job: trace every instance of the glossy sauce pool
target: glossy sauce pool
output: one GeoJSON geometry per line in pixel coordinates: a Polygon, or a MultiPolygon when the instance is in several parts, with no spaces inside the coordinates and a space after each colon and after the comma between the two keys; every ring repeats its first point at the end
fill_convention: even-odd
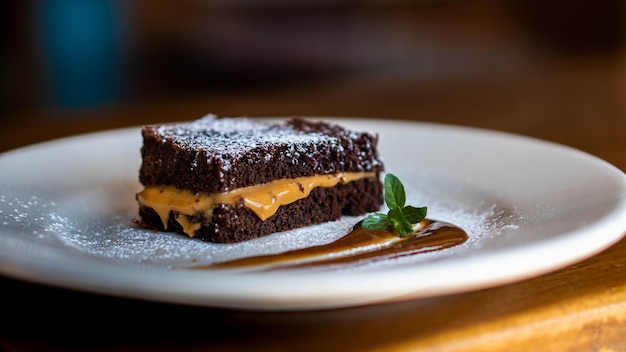
{"type": "Polygon", "coordinates": [[[274,254],[250,257],[215,263],[209,265],[196,267],[192,269],[242,269],[265,270],[343,265],[365,264],[381,260],[390,259],[446,249],[464,243],[468,237],[464,230],[450,223],[428,219],[425,219],[415,226],[415,230],[412,234],[402,237],[385,230],[371,230],[362,228],[359,223],[354,226],[351,232],[335,241],[327,244],[274,254]]]}

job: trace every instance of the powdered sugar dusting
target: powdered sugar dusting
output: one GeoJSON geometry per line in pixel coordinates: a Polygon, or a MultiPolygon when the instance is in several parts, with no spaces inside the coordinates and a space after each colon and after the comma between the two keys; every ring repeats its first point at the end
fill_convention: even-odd
{"type": "MultiPolygon", "coordinates": [[[[191,167],[193,171],[200,165],[210,165],[216,168],[224,190],[234,187],[230,183],[234,173],[250,164],[270,165],[273,158],[292,165],[308,169],[315,173],[331,173],[339,171],[367,171],[379,168],[382,164],[378,157],[376,150],[377,137],[367,132],[353,131],[333,123],[293,118],[274,122],[243,117],[225,117],[219,118],[211,114],[195,121],[155,126],[143,126],[144,141],[166,144],[164,148],[169,154],[173,150],[196,156],[191,167]],[[348,156],[356,156],[356,160],[348,156]]],[[[177,160],[151,160],[148,154],[149,164],[156,163],[166,168],[176,164],[177,160]]],[[[185,163],[175,167],[188,167],[185,163]]]]}
{"type": "Polygon", "coordinates": [[[286,156],[294,155],[294,161],[300,153],[307,153],[307,149],[314,152],[318,143],[322,142],[337,145],[337,139],[322,133],[298,131],[286,125],[269,123],[247,118],[218,118],[214,115],[210,114],[202,118],[188,123],[163,125],[156,128],[157,133],[165,140],[173,140],[175,145],[183,149],[199,151],[204,151],[209,158],[223,158],[223,169],[228,170],[230,166],[229,159],[237,159],[256,152],[261,148],[268,145],[290,146],[286,156]]]}
{"type": "Polygon", "coordinates": [[[6,227],[11,226],[25,227],[31,224],[42,226],[47,220],[43,213],[54,207],[56,203],[42,201],[38,196],[34,195],[24,198],[15,198],[5,193],[0,194],[0,203],[2,206],[0,210],[1,225],[6,227]],[[33,211],[39,213],[35,216],[31,216],[33,211]]]}

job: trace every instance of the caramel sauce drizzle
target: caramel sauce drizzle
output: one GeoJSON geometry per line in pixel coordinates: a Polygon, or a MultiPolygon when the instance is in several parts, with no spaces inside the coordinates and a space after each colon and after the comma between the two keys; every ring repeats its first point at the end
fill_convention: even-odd
{"type": "Polygon", "coordinates": [[[355,225],[350,233],[331,243],[275,254],[250,257],[215,263],[205,266],[194,267],[193,269],[239,269],[268,270],[294,268],[303,268],[327,266],[357,264],[363,264],[446,249],[464,243],[468,237],[464,230],[450,223],[426,219],[414,226],[415,230],[411,235],[402,237],[385,230],[371,230],[360,227],[360,223],[355,225]]]}

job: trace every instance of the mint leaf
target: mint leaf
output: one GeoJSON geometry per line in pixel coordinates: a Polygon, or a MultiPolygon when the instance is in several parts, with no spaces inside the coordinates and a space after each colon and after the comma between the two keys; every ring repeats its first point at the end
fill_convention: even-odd
{"type": "Polygon", "coordinates": [[[413,228],[411,223],[404,217],[403,213],[403,209],[398,206],[391,208],[388,215],[388,220],[392,223],[393,227],[398,234],[403,237],[413,232],[413,228]]]}
{"type": "Polygon", "coordinates": [[[390,173],[386,175],[384,182],[385,200],[389,210],[387,214],[375,213],[369,214],[360,225],[364,228],[372,230],[390,230],[394,231],[402,237],[409,235],[413,232],[413,225],[421,221],[426,217],[427,211],[427,207],[423,207],[405,206],[406,196],[404,187],[400,180],[394,175],[390,173]]]}
{"type": "Polygon", "coordinates": [[[405,218],[412,224],[417,223],[424,219],[427,213],[427,209],[426,207],[422,207],[418,208],[411,206],[405,206],[407,207],[403,208],[402,212],[405,218]]]}
{"type": "Polygon", "coordinates": [[[391,174],[387,174],[384,181],[385,197],[386,203],[390,209],[396,207],[404,207],[406,199],[405,192],[403,185],[399,179],[395,175],[391,174]]]}
{"type": "Polygon", "coordinates": [[[367,216],[363,221],[361,225],[362,227],[373,230],[384,230],[390,227],[390,223],[388,221],[388,217],[386,214],[376,213],[372,213],[367,216]]]}

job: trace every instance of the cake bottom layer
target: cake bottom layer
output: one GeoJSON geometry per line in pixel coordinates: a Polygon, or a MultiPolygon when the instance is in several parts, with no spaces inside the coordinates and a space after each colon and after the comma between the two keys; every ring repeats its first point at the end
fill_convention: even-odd
{"type": "MultiPolygon", "coordinates": [[[[188,221],[202,224],[194,235],[206,241],[224,243],[231,243],[245,241],[274,233],[340,219],[342,215],[361,215],[371,212],[378,211],[383,203],[383,186],[377,177],[357,180],[332,187],[320,187],[313,189],[308,197],[280,207],[274,215],[263,221],[241,201],[233,205],[220,204],[214,209],[210,219],[205,218],[202,214],[191,217],[188,221]]],[[[175,218],[180,214],[170,211],[166,230],[157,212],[153,209],[142,205],[138,211],[142,221],[142,226],[162,231],[169,231],[184,234],[183,228],[175,218]]]]}

